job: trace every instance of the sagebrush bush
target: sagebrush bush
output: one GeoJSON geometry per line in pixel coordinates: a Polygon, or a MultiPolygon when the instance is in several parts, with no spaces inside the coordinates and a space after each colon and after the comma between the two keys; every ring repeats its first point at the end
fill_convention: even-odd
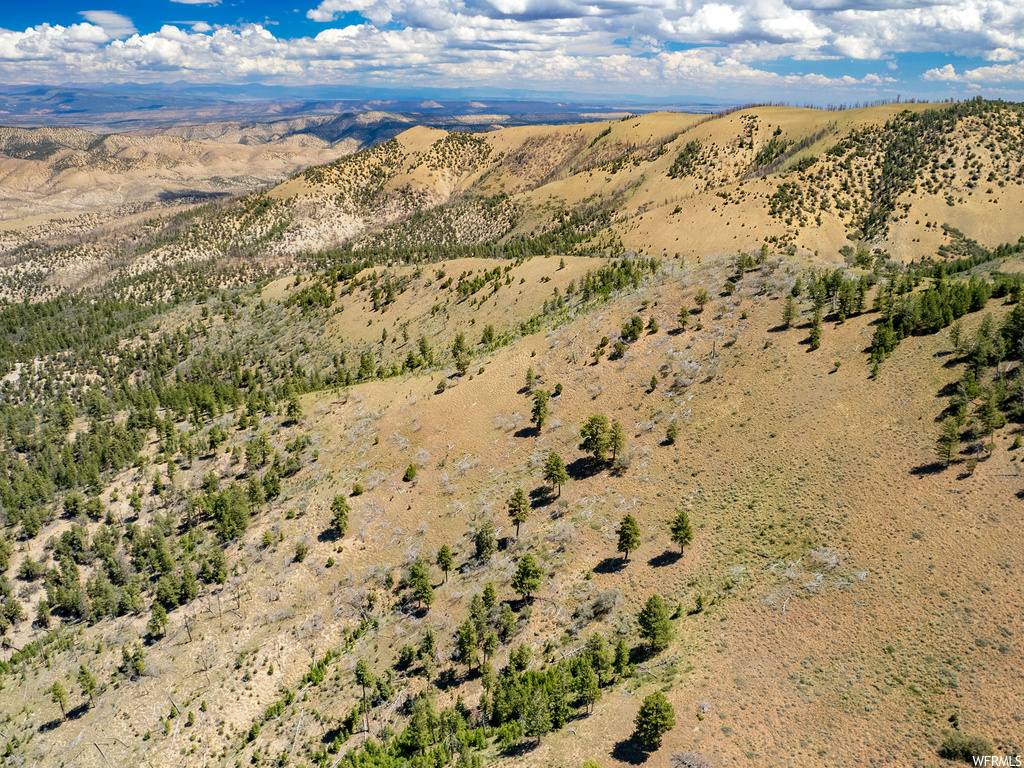
{"type": "Polygon", "coordinates": [[[991,743],[982,737],[965,734],[957,730],[948,734],[940,747],[939,754],[946,759],[974,763],[974,758],[994,754],[994,749],[991,743]]]}

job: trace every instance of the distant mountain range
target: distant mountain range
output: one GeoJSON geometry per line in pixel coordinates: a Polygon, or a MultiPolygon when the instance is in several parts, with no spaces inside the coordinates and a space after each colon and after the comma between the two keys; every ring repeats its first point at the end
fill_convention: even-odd
{"type": "Polygon", "coordinates": [[[102,132],[119,132],[142,128],[159,128],[184,122],[201,123],[234,120],[266,120],[276,118],[332,115],[368,111],[414,114],[416,123],[433,124],[426,116],[503,114],[509,117],[501,124],[564,123],[611,113],[637,113],[666,108],[690,112],[712,112],[729,103],[712,100],[691,101],[661,100],[649,97],[596,97],[584,94],[550,94],[528,91],[494,91],[486,94],[477,89],[392,89],[355,86],[303,86],[294,88],[260,85],[198,85],[180,82],[168,84],[0,85],[0,124],[24,127],[48,126],[79,127],[102,132]]]}

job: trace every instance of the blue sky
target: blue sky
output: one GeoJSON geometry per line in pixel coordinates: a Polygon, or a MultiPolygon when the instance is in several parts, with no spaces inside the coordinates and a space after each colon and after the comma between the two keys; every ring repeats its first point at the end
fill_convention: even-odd
{"type": "Polygon", "coordinates": [[[1024,0],[553,0],[293,0],[288,4],[266,0],[55,1],[37,4],[19,3],[0,12],[0,80],[9,83],[154,82],[183,80],[197,83],[346,84],[367,86],[509,88],[602,95],[648,95],[826,103],[896,97],[961,98],[978,94],[1024,101],[1024,0]]]}

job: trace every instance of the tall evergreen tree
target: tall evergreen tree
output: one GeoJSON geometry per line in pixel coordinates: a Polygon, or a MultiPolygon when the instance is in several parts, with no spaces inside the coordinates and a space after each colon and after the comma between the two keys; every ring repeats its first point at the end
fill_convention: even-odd
{"type": "Polygon", "coordinates": [[[359,658],[355,670],[355,680],[361,689],[361,694],[365,716],[365,730],[368,735],[370,733],[369,718],[369,708],[367,705],[367,689],[371,688],[375,685],[376,679],[365,660],[359,658]]]}
{"type": "Polygon", "coordinates": [[[544,464],[544,480],[552,485],[553,489],[557,487],[558,493],[560,497],[561,486],[568,481],[568,474],[563,461],[559,454],[552,450],[549,452],[544,464]]]}
{"type": "Polygon", "coordinates": [[[791,295],[787,295],[784,300],[781,322],[782,328],[789,329],[796,316],[796,311],[795,300],[791,295]]]}
{"type": "Polygon", "coordinates": [[[68,694],[66,690],[59,681],[55,681],[46,691],[49,693],[51,701],[59,706],[61,710],[63,720],[67,721],[66,709],[68,701],[68,694]]]}
{"type": "Polygon", "coordinates": [[[618,541],[617,550],[622,553],[624,557],[624,561],[628,561],[629,553],[637,549],[640,544],[640,534],[639,527],[636,521],[632,516],[627,514],[620,522],[618,529],[618,541]]]}
{"type": "Polygon", "coordinates": [[[429,608],[434,599],[434,594],[430,579],[429,567],[425,561],[418,559],[410,566],[408,582],[414,597],[420,606],[429,608]]]}
{"type": "Polygon", "coordinates": [[[530,552],[521,557],[518,563],[516,572],[512,579],[511,585],[516,592],[527,599],[540,588],[543,570],[530,552]]]}
{"type": "Polygon", "coordinates": [[[443,545],[439,550],[437,554],[436,562],[439,568],[441,568],[444,574],[444,581],[447,582],[448,574],[454,564],[454,558],[450,549],[447,545],[443,545]]]}
{"type": "Polygon", "coordinates": [[[685,546],[691,542],[693,538],[693,530],[687,513],[685,509],[680,509],[676,515],[670,522],[669,526],[671,535],[671,540],[680,547],[681,554],[684,550],[685,546]]]}
{"type": "Polygon", "coordinates": [[[576,683],[577,691],[589,714],[594,704],[601,696],[600,687],[598,677],[588,660],[583,660],[576,678],[576,683]]]}
{"type": "Polygon", "coordinates": [[[94,705],[94,694],[97,688],[97,681],[88,668],[83,663],[79,669],[77,680],[81,690],[82,694],[89,698],[90,706],[94,705]]]}
{"type": "Polygon", "coordinates": [[[543,735],[549,732],[552,726],[551,712],[548,698],[543,689],[536,688],[526,700],[523,714],[525,735],[536,739],[538,743],[543,735]]]}
{"type": "Polygon", "coordinates": [[[607,462],[607,454],[611,446],[611,434],[609,422],[606,416],[598,414],[589,417],[580,431],[581,442],[578,448],[593,455],[594,462],[603,463],[607,462]]]}
{"type": "Polygon", "coordinates": [[[815,308],[809,337],[811,350],[816,350],[820,347],[820,343],[822,331],[822,327],[823,311],[822,306],[816,304],[815,308]]]}
{"type": "Polygon", "coordinates": [[[956,420],[952,417],[948,417],[944,420],[936,445],[936,454],[944,462],[947,467],[956,456],[959,451],[961,439],[959,427],[956,420]]]}
{"type": "Polygon", "coordinates": [[[613,462],[619,455],[624,453],[627,446],[625,434],[621,424],[617,420],[612,422],[610,430],[610,444],[613,462]]]}
{"type": "Polygon", "coordinates": [[[537,389],[534,394],[531,420],[535,425],[539,434],[542,429],[546,420],[550,413],[550,405],[549,407],[550,394],[547,390],[541,389],[537,389]]]}
{"type": "Polygon", "coordinates": [[[335,495],[333,499],[330,507],[332,514],[331,527],[335,537],[339,539],[343,537],[346,533],[349,521],[349,514],[351,509],[346,499],[343,495],[335,495]]]}
{"type": "Polygon", "coordinates": [[[647,640],[650,648],[655,652],[663,650],[668,646],[672,636],[671,622],[668,611],[660,595],[652,595],[645,604],[638,617],[638,621],[641,637],[647,640]]]}
{"type": "Polygon", "coordinates": [[[674,708],[660,690],[644,698],[635,720],[635,729],[631,737],[646,751],[654,751],[660,746],[663,735],[675,726],[674,708]]]}
{"type": "Polygon", "coordinates": [[[477,638],[474,623],[468,618],[458,627],[456,638],[456,643],[460,660],[466,664],[467,668],[471,668],[477,662],[477,638]]]}
{"type": "Polygon", "coordinates": [[[516,538],[519,535],[520,525],[528,519],[530,512],[530,505],[524,490],[520,487],[515,490],[509,500],[507,505],[509,514],[512,521],[516,526],[516,538]]]}

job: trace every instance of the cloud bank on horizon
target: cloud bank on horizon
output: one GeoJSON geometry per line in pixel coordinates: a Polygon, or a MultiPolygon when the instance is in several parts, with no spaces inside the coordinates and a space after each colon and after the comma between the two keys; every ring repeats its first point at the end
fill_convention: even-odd
{"type": "Polygon", "coordinates": [[[0,29],[0,79],[10,83],[190,81],[200,83],[348,84],[441,87],[465,86],[611,94],[711,96],[739,99],[869,99],[896,96],[959,97],[978,92],[994,97],[1024,99],[1024,3],[1019,0],[571,0],[323,0],[314,6],[284,8],[266,0],[159,0],[142,8],[125,0],[104,0],[105,10],[73,10],[64,3],[48,4],[37,13],[52,14],[18,29],[0,29]]]}

